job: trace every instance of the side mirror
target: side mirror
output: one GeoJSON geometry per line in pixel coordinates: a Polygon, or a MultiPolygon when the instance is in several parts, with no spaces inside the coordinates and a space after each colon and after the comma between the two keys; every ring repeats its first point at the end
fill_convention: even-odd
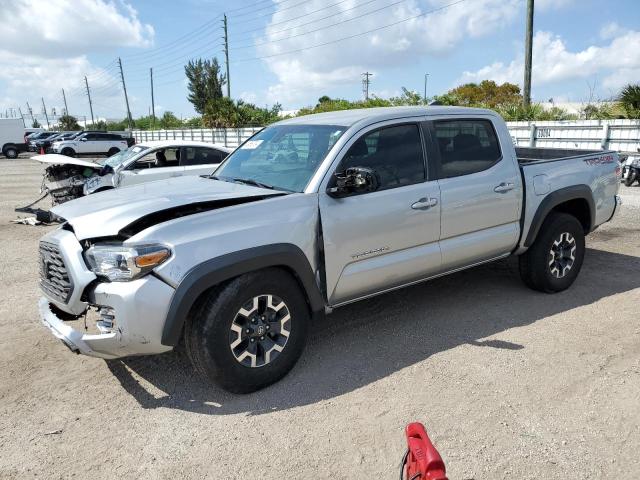
{"type": "Polygon", "coordinates": [[[376,172],[372,169],[364,167],[351,167],[342,172],[337,172],[334,174],[335,180],[335,186],[328,188],[327,194],[334,198],[342,198],[354,194],[358,194],[372,192],[377,190],[379,186],[379,182],[376,172]]]}
{"type": "Polygon", "coordinates": [[[84,137],[80,139],[80,141],[85,142],[88,140],[86,139],[88,138],[84,137]]]}

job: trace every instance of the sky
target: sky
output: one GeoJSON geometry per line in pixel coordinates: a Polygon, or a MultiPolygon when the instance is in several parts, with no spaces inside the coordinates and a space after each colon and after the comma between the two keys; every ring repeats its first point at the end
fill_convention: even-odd
{"type": "MultiPolygon", "coordinates": [[[[462,83],[492,79],[500,83],[507,81],[522,85],[525,29],[526,0],[181,0],[0,0],[0,115],[26,113],[29,104],[34,114],[42,114],[44,100],[48,114],[64,110],[63,88],[71,115],[90,117],[85,81],[89,84],[96,118],[120,119],[127,115],[118,62],[120,57],[133,117],[149,114],[151,104],[150,67],[154,70],[155,115],[170,111],[183,118],[196,115],[188,100],[184,66],[189,59],[217,57],[224,69],[222,14],[228,17],[231,96],[262,106],[278,103],[287,111],[314,104],[321,95],[355,100],[362,98],[362,72],[372,72],[369,94],[384,97],[399,95],[403,87],[423,93],[425,77],[428,73],[427,96],[441,94],[462,83]]],[[[612,99],[626,83],[640,83],[640,0],[535,0],[532,95],[534,101],[580,102],[612,99]]]]}

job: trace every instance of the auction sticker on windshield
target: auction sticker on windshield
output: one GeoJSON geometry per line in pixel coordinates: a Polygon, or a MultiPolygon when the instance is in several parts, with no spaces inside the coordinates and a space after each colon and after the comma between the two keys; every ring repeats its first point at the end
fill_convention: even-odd
{"type": "Polygon", "coordinates": [[[248,149],[250,150],[255,149],[264,141],[262,140],[250,140],[246,142],[241,146],[241,149],[248,149]]]}

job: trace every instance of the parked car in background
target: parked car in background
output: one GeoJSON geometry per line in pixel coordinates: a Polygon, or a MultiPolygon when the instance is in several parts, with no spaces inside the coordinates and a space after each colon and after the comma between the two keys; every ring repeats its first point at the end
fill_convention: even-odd
{"type": "Polygon", "coordinates": [[[142,142],[110,157],[94,161],[71,158],[57,154],[38,155],[31,158],[46,165],[43,184],[41,193],[50,192],[54,205],[83,196],[114,188],[187,175],[210,175],[215,169],[233,149],[219,145],[201,142],[177,140],[142,142]]]}
{"type": "Polygon", "coordinates": [[[128,140],[120,135],[106,132],[85,132],[72,139],[63,140],[54,142],[51,146],[51,152],[72,157],[78,156],[101,155],[112,156],[120,151],[128,148],[132,139],[128,140]]]}
{"type": "Polygon", "coordinates": [[[40,316],[50,331],[74,352],[104,358],[163,353],[182,343],[197,372],[233,392],[250,392],[279,380],[294,366],[319,319],[333,309],[402,287],[517,254],[522,280],[532,289],[552,294],[569,288],[579,275],[585,253],[585,236],[613,217],[619,204],[620,170],[617,152],[515,148],[503,118],[490,110],[453,107],[397,107],[341,111],[293,118],[270,125],[242,144],[210,175],[163,180],[82,198],[51,209],[65,224],[40,239],[41,289],[40,316]],[[89,308],[97,312],[96,319],[75,330],[64,318],[83,318],[89,308]]]}
{"type": "Polygon", "coordinates": [[[25,129],[23,121],[21,118],[0,118],[0,152],[8,158],[13,159],[17,158],[19,153],[26,150],[25,134],[25,129]]]}
{"type": "Polygon", "coordinates": [[[71,132],[62,132],[52,136],[42,139],[32,140],[35,148],[31,151],[39,152],[43,149],[46,154],[49,150],[50,151],[52,143],[58,141],[71,140],[79,135],[83,132],[76,131],[71,132]]]}
{"type": "Polygon", "coordinates": [[[27,150],[31,152],[39,152],[39,142],[52,139],[58,136],[60,132],[54,131],[45,131],[47,132],[42,132],[29,139],[29,144],[28,142],[27,150]]]}

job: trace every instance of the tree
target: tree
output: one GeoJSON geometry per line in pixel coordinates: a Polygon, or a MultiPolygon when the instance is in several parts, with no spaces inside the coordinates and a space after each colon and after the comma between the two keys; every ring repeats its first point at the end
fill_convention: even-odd
{"type": "Polygon", "coordinates": [[[161,129],[174,129],[182,127],[182,121],[174,114],[170,111],[166,111],[163,115],[158,121],[161,129]]]}
{"type": "Polygon", "coordinates": [[[473,83],[464,84],[449,91],[448,94],[455,98],[457,105],[471,107],[481,107],[494,109],[511,105],[522,102],[522,97],[519,86],[508,82],[498,85],[495,81],[489,80],[483,80],[479,84],[473,83]]]}
{"type": "Polygon", "coordinates": [[[618,99],[628,118],[640,118],[640,84],[629,84],[623,88],[618,99]]]}
{"type": "Polygon", "coordinates": [[[37,119],[33,118],[32,124],[32,128],[40,128],[41,126],[37,119]]]}
{"type": "Polygon", "coordinates": [[[73,130],[82,130],[78,122],[76,117],[70,115],[66,113],[60,117],[58,122],[59,124],[59,128],[62,130],[72,131],[73,130]]]}
{"type": "Polygon", "coordinates": [[[226,76],[220,72],[222,71],[216,57],[211,60],[206,60],[198,59],[194,61],[191,59],[185,67],[185,73],[189,82],[188,87],[189,92],[188,99],[194,106],[195,111],[203,115],[206,108],[209,103],[223,97],[222,88],[226,83],[226,76]]]}

